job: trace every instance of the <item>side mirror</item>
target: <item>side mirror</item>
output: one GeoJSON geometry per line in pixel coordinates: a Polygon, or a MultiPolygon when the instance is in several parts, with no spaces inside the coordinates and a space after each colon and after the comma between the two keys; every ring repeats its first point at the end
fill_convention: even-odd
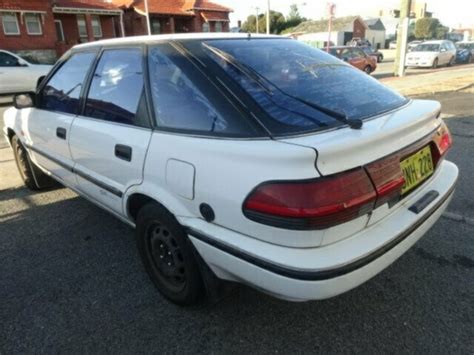
{"type": "Polygon", "coordinates": [[[343,57],[342,60],[346,62],[350,61],[349,60],[347,57],[343,57]]]}
{"type": "Polygon", "coordinates": [[[18,94],[14,96],[13,100],[14,106],[16,109],[20,109],[34,107],[35,105],[35,94],[33,93],[24,93],[22,94],[18,94]]]}

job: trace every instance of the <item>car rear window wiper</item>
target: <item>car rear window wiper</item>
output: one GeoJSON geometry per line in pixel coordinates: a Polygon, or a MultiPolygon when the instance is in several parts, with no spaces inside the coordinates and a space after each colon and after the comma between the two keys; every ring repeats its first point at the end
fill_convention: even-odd
{"type": "Polygon", "coordinates": [[[319,111],[337,120],[338,121],[348,125],[351,129],[359,129],[363,126],[363,121],[359,119],[349,119],[345,113],[336,111],[334,110],[296,96],[291,95],[277,86],[268,79],[262,76],[252,68],[247,65],[242,63],[237,60],[230,54],[217,48],[203,42],[203,46],[216,55],[237,69],[249,78],[255,82],[266,92],[270,95],[274,94],[272,87],[274,88],[284,95],[293,99],[294,100],[319,111]]]}
{"type": "Polygon", "coordinates": [[[254,81],[266,92],[271,95],[273,95],[273,90],[265,83],[263,78],[253,69],[244,64],[243,64],[238,61],[231,55],[219,49],[209,45],[203,42],[203,46],[225,61],[230,64],[243,73],[248,77],[254,81]]]}

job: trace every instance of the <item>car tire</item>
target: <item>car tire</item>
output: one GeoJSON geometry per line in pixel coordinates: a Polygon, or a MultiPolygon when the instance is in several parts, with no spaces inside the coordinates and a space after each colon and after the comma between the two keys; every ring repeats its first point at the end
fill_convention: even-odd
{"type": "Polygon", "coordinates": [[[35,191],[58,184],[55,181],[38,168],[31,160],[27,151],[17,136],[16,135],[12,137],[11,142],[12,147],[16,164],[21,177],[26,187],[35,191]]]}
{"type": "Polygon", "coordinates": [[[372,69],[370,65],[368,65],[364,68],[364,72],[370,75],[372,71],[372,69]]]}
{"type": "Polygon", "coordinates": [[[432,65],[432,69],[437,69],[438,65],[438,58],[435,58],[432,65]]]}
{"type": "Polygon", "coordinates": [[[177,305],[188,306],[199,304],[204,298],[204,286],[195,249],[183,228],[171,213],[157,203],[149,203],[140,209],[136,222],[136,236],[138,249],[145,268],[152,281],[163,296],[177,305]]]}
{"type": "Polygon", "coordinates": [[[379,56],[378,57],[378,63],[381,63],[383,60],[383,56],[381,55],[379,56]]]}

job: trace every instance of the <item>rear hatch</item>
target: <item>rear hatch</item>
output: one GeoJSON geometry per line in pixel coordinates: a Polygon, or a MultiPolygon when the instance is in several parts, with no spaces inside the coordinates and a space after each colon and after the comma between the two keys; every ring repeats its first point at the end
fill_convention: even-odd
{"type": "MultiPolygon", "coordinates": [[[[437,101],[417,100],[412,100],[404,107],[395,111],[365,121],[362,129],[357,130],[346,127],[327,132],[280,140],[286,143],[312,148],[317,152],[316,168],[323,177],[333,175],[363,167],[374,184],[378,197],[375,208],[380,210],[376,213],[369,214],[367,225],[373,223],[372,218],[379,220],[391,213],[398,202],[406,196],[422,186],[434,172],[440,157],[437,147],[433,140],[443,123],[439,118],[440,105],[437,101]],[[421,158],[429,158],[431,166],[426,167],[425,176],[411,177],[412,161],[421,158]]],[[[334,233],[331,238],[331,233],[326,233],[327,237],[322,244],[328,244],[346,237],[357,231],[352,229],[351,233],[334,233]]]]}

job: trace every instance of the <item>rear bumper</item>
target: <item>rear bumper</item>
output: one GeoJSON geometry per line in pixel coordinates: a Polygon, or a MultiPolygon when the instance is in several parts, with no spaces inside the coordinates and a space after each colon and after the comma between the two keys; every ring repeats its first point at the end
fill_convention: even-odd
{"type": "Polygon", "coordinates": [[[195,219],[182,220],[181,223],[188,226],[188,235],[202,257],[215,273],[221,278],[245,283],[280,298],[298,301],[329,298],[347,291],[361,284],[374,276],[392,263],[410,248],[439,218],[449,203],[453,193],[459,170],[454,164],[444,161],[433,178],[418,191],[405,199],[389,216],[349,238],[323,247],[313,248],[292,248],[266,243],[214,225],[199,222],[195,219]],[[435,191],[439,194],[419,213],[412,212],[408,209],[430,191],[435,191]]]}

